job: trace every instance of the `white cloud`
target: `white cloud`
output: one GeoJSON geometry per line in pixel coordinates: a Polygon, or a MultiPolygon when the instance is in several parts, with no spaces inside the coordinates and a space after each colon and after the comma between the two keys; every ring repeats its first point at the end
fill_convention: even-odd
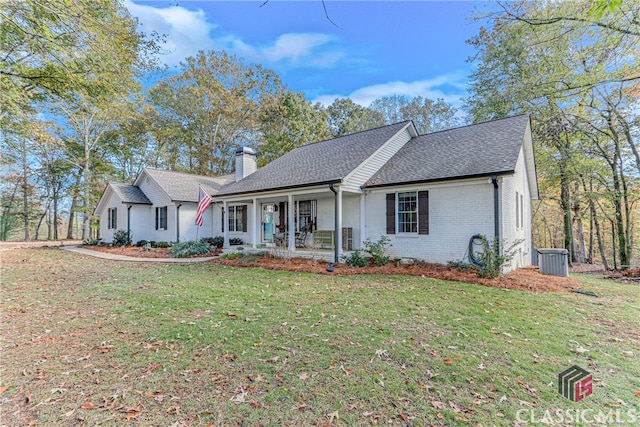
{"type": "Polygon", "coordinates": [[[139,17],[144,32],[155,31],[160,34],[165,34],[167,42],[164,47],[169,53],[160,57],[160,61],[170,65],[175,65],[189,56],[194,56],[200,50],[224,50],[250,61],[270,66],[284,65],[296,67],[330,68],[346,57],[345,53],[338,45],[338,38],[331,35],[316,33],[287,33],[270,42],[254,46],[246,43],[237,35],[215,35],[216,25],[208,21],[208,17],[202,9],[190,10],[180,6],[174,6],[161,8],[137,4],[130,0],[125,0],[125,5],[133,16],[139,17]]]}
{"type": "Polygon", "coordinates": [[[156,32],[161,35],[166,35],[166,43],[161,47],[166,53],[160,56],[160,61],[169,65],[176,65],[189,56],[193,56],[200,50],[206,50],[212,46],[212,41],[209,34],[217,26],[208,21],[205,13],[202,9],[190,10],[180,6],[174,6],[163,8],[159,8],[135,3],[129,0],[125,0],[125,5],[132,15],[138,18],[142,25],[141,30],[147,33],[156,32]]]}
{"type": "Polygon", "coordinates": [[[438,76],[430,79],[410,82],[400,81],[395,81],[363,87],[356,90],[348,94],[336,95],[337,94],[324,95],[316,97],[313,102],[319,102],[326,106],[332,104],[336,98],[349,98],[356,103],[361,105],[367,107],[376,99],[387,96],[395,95],[406,96],[411,98],[420,96],[434,100],[440,98],[444,99],[448,103],[459,108],[462,104],[462,97],[466,95],[465,88],[466,77],[463,73],[457,72],[438,76]]]}

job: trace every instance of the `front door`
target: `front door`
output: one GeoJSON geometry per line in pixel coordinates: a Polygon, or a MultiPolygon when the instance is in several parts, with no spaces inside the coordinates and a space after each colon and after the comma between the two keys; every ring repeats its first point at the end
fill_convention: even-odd
{"type": "Polygon", "coordinates": [[[274,242],[274,233],[275,229],[274,218],[274,204],[262,204],[262,241],[267,243],[274,242]]]}

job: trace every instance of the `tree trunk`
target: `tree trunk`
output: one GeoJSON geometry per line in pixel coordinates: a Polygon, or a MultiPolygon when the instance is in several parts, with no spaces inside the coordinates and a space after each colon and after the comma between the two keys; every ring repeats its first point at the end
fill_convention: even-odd
{"type": "Polygon", "coordinates": [[[75,211],[77,206],[78,190],[81,184],[81,176],[79,173],[76,177],[76,182],[73,190],[73,194],[71,206],[69,212],[69,219],[67,233],[67,239],[73,239],[74,237],[73,228],[74,230],[75,215],[75,211]]]}
{"type": "Polygon", "coordinates": [[[24,229],[24,240],[26,241],[30,240],[29,219],[28,192],[28,173],[27,154],[26,139],[23,138],[22,153],[22,159],[23,175],[22,179],[23,199],[23,207],[24,229]]]}
{"type": "Polygon", "coordinates": [[[586,254],[584,233],[584,229],[582,220],[582,216],[581,201],[579,189],[579,185],[576,181],[575,185],[573,209],[573,220],[576,226],[575,229],[576,233],[575,234],[576,240],[575,255],[576,261],[581,263],[585,262],[586,254]]]}
{"type": "Polygon", "coordinates": [[[57,240],[58,238],[58,206],[59,188],[55,188],[54,190],[53,199],[53,233],[53,239],[57,240]]]}

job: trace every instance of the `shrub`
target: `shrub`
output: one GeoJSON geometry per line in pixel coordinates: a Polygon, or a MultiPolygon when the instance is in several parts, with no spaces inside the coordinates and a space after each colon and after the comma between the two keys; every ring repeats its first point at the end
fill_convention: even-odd
{"type": "Polygon", "coordinates": [[[170,245],[169,243],[164,241],[155,242],[151,241],[153,242],[150,242],[151,246],[155,248],[166,248],[170,247],[170,245]]]}
{"type": "Polygon", "coordinates": [[[139,247],[143,247],[149,243],[148,241],[144,240],[140,240],[136,242],[135,246],[139,247]]]}
{"type": "Polygon", "coordinates": [[[389,261],[390,257],[387,255],[385,255],[386,249],[391,246],[389,237],[383,235],[375,242],[368,239],[364,242],[365,250],[373,259],[373,263],[380,266],[385,265],[389,261]]]}
{"type": "Polygon", "coordinates": [[[487,239],[484,235],[476,236],[482,243],[482,251],[478,253],[473,252],[473,244],[471,240],[469,247],[469,253],[470,259],[474,262],[473,267],[476,268],[478,276],[488,278],[496,278],[502,274],[502,269],[515,255],[517,246],[524,240],[516,240],[509,248],[504,248],[501,255],[499,248],[499,242],[497,238],[487,239]]]}
{"type": "Polygon", "coordinates": [[[210,248],[208,244],[204,242],[189,241],[177,243],[171,247],[170,252],[173,256],[177,258],[181,258],[196,255],[202,255],[210,253],[210,248]]]}
{"type": "Polygon", "coordinates": [[[244,243],[242,239],[240,238],[233,238],[229,239],[229,244],[232,245],[242,245],[244,243]]]}
{"type": "Polygon", "coordinates": [[[222,236],[218,236],[214,237],[209,237],[201,238],[200,241],[203,242],[207,243],[209,245],[213,248],[222,248],[224,244],[224,237],[222,236]]]}
{"type": "Polygon", "coordinates": [[[347,256],[342,256],[343,260],[348,266],[353,267],[364,267],[369,265],[369,259],[365,258],[362,254],[361,250],[357,249],[347,256]]]}
{"type": "Polygon", "coordinates": [[[101,239],[84,239],[82,243],[83,245],[98,246],[102,244],[101,239]]]}
{"type": "Polygon", "coordinates": [[[230,253],[226,253],[219,256],[220,260],[221,259],[231,260],[241,258],[245,255],[241,252],[228,252],[230,253]]]}
{"type": "Polygon", "coordinates": [[[112,243],[113,246],[127,246],[131,244],[131,240],[126,230],[120,229],[119,229],[114,232],[112,243]]]}

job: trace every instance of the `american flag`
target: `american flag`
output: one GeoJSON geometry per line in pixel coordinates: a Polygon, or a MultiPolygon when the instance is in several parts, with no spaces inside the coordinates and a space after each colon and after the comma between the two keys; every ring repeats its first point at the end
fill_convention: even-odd
{"type": "Polygon", "coordinates": [[[199,226],[203,226],[203,215],[208,207],[213,201],[209,195],[199,186],[199,200],[197,210],[197,214],[195,223],[199,226]]]}

